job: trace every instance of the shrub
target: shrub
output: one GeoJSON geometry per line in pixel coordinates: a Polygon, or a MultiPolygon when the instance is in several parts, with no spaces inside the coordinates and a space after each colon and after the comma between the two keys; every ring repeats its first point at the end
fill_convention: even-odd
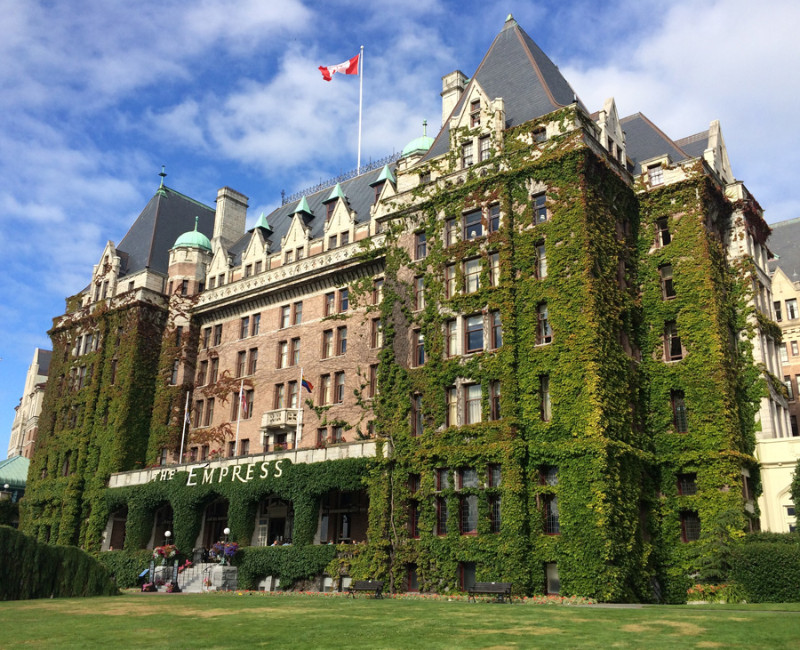
{"type": "Polygon", "coordinates": [[[300,545],[280,547],[246,547],[239,550],[233,563],[239,567],[238,582],[240,589],[256,589],[259,581],[269,575],[280,577],[280,588],[290,588],[295,581],[314,577],[323,573],[326,567],[336,555],[337,549],[332,545],[300,545]]]}
{"type": "Polygon", "coordinates": [[[743,589],[749,602],[800,602],[800,592],[797,587],[800,582],[800,545],[783,542],[770,542],[757,541],[744,544],[734,557],[731,576],[743,589]]]}
{"type": "Polygon", "coordinates": [[[121,588],[129,588],[138,586],[138,576],[144,569],[148,568],[152,557],[152,551],[144,549],[134,551],[118,550],[103,552],[96,556],[100,563],[106,567],[109,573],[115,577],[117,585],[121,588]]]}
{"type": "Polygon", "coordinates": [[[40,543],[34,539],[10,527],[0,526],[0,548],[4,549],[4,556],[0,568],[0,600],[11,600],[56,597],[115,595],[118,591],[106,568],[94,558],[76,547],[56,546],[40,543]]]}

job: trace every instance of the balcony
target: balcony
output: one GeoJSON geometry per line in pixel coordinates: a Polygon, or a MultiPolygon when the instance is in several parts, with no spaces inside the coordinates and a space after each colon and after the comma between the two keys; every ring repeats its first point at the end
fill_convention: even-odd
{"type": "Polygon", "coordinates": [[[261,424],[261,429],[271,429],[288,430],[295,429],[297,425],[297,409],[291,409],[286,408],[268,411],[263,414],[261,424]]]}

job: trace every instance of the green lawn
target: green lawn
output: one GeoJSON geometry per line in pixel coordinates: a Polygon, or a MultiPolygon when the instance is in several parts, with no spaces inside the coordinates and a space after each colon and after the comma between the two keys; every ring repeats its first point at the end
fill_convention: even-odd
{"type": "Polygon", "coordinates": [[[796,648],[800,646],[800,605],[782,605],[605,607],[600,605],[576,606],[450,602],[443,600],[381,600],[328,597],[191,594],[129,594],[122,597],[0,602],[0,648],[27,647],[59,648],[124,647],[219,648],[255,646],[290,648],[518,648],[545,647],[692,648],[737,647],[796,648]]]}

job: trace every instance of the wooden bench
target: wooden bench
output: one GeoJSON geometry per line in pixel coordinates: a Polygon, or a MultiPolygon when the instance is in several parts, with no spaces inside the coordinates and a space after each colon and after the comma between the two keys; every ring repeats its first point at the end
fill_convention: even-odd
{"type": "Polygon", "coordinates": [[[509,603],[513,602],[511,591],[512,583],[502,582],[476,582],[472,588],[468,589],[469,599],[475,601],[475,595],[492,595],[496,596],[496,602],[506,602],[507,597],[509,603]]]}
{"type": "Polygon", "coordinates": [[[374,598],[381,599],[382,597],[383,581],[370,580],[353,581],[348,589],[348,594],[355,597],[355,592],[374,592],[374,598]]]}

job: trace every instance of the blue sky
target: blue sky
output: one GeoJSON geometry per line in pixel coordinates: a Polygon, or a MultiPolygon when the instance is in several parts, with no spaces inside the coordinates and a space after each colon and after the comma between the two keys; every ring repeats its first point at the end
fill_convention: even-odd
{"type": "Polygon", "coordinates": [[[212,206],[218,188],[227,185],[250,196],[249,223],[279,205],[281,189],[289,194],[356,167],[358,79],[339,75],[325,83],[316,67],[339,63],[365,48],[363,160],[380,158],[399,150],[420,133],[423,118],[433,136],[441,121],[441,77],[457,68],[471,76],[509,12],[553,60],[590,110],[598,110],[607,97],[614,96],[621,116],[642,111],[675,140],[706,129],[712,119],[720,119],[735,176],[745,182],[773,222],[800,217],[800,197],[796,191],[800,136],[794,126],[800,91],[800,4],[793,0],[635,0],[485,3],[474,0],[332,1],[321,3],[301,0],[83,1],[0,0],[4,26],[0,47],[0,239],[0,458],[5,457],[11,426],[34,347],[50,347],[46,331],[64,308],[64,298],[84,288],[107,240],[119,241],[158,186],[161,164],[167,165],[167,185],[212,206]]]}

